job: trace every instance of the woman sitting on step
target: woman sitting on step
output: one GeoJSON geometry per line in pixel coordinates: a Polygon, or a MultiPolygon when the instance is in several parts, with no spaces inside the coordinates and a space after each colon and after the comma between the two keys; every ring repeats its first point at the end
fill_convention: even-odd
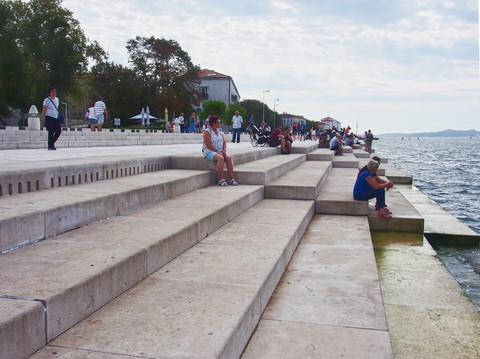
{"type": "Polygon", "coordinates": [[[389,211],[385,202],[385,189],[393,188],[393,182],[380,179],[376,174],[380,163],[374,160],[370,160],[367,164],[367,170],[359,174],[356,180],[353,192],[353,196],[355,200],[364,201],[368,201],[369,199],[376,198],[376,203],[375,208],[378,212],[378,216],[382,218],[392,218],[392,212],[389,211]]]}
{"type": "Polygon", "coordinates": [[[216,163],[217,176],[218,184],[223,187],[229,185],[238,186],[238,184],[234,178],[233,163],[231,155],[226,152],[226,140],[220,128],[219,116],[211,116],[207,127],[203,134],[203,145],[202,150],[204,157],[208,160],[216,163]],[[226,164],[228,175],[231,180],[227,182],[224,178],[224,164],[226,164]]]}

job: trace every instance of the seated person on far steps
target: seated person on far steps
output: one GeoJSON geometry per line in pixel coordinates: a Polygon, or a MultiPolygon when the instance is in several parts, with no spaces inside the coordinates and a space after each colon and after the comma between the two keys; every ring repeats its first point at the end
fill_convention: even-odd
{"type": "Polygon", "coordinates": [[[376,174],[379,166],[378,162],[374,160],[370,160],[367,164],[367,171],[362,172],[357,178],[353,190],[353,196],[355,200],[362,201],[368,201],[369,199],[376,198],[375,208],[379,217],[388,219],[392,217],[392,212],[388,210],[385,200],[385,189],[393,188],[393,182],[381,180],[376,174]]]}
{"type": "Polygon", "coordinates": [[[276,147],[281,146],[281,153],[284,154],[290,154],[290,150],[291,142],[286,142],[285,137],[282,132],[281,125],[282,124],[278,124],[275,129],[271,133],[268,139],[268,145],[271,147],[276,147]]]}
{"type": "Polygon", "coordinates": [[[330,150],[334,150],[335,151],[335,155],[338,155],[343,156],[343,144],[342,142],[340,133],[336,132],[334,138],[333,136],[330,142],[329,146],[330,150]]]}

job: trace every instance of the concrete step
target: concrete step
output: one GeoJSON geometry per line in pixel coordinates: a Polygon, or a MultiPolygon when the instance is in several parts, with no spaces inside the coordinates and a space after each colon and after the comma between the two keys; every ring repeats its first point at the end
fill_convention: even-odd
{"type": "Polygon", "coordinates": [[[171,168],[170,161],[170,156],[146,155],[120,155],[116,156],[99,156],[95,158],[83,158],[59,160],[54,162],[40,161],[27,164],[23,162],[17,163],[10,163],[3,165],[0,171],[0,197],[43,190],[53,188],[93,182],[163,170],[171,168]]]}
{"type": "Polygon", "coordinates": [[[352,358],[393,358],[392,349],[370,232],[366,217],[315,215],[300,243],[241,358],[245,359],[268,358],[335,358],[339,357],[352,358]]]}
{"type": "Polygon", "coordinates": [[[106,357],[110,355],[150,358],[239,358],[260,318],[298,243],[314,214],[313,201],[275,200],[264,200],[229,223],[131,289],[114,300],[54,340],[46,347],[34,355],[32,359],[45,358],[55,352],[56,358],[86,357],[90,353],[101,353],[106,357]]]}
{"type": "Polygon", "coordinates": [[[356,158],[365,158],[370,159],[371,155],[371,154],[362,149],[353,149],[353,154],[354,154],[356,158]]]}
{"type": "Polygon", "coordinates": [[[294,141],[291,147],[291,153],[298,154],[307,154],[313,151],[318,148],[318,142],[316,141],[294,141]]]}
{"type": "Polygon", "coordinates": [[[386,192],[386,198],[388,207],[393,213],[393,218],[389,219],[380,218],[375,210],[374,205],[375,199],[371,200],[368,217],[371,230],[382,231],[408,232],[423,233],[424,229],[424,219],[420,213],[416,209],[399,191],[393,188],[386,192]]]}
{"type": "Polygon", "coordinates": [[[409,185],[396,185],[395,187],[415,208],[425,220],[424,229],[424,234],[430,243],[439,244],[446,244],[456,246],[478,246],[480,242],[480,235],[474,231],[469,227],[451,214],[447,212],[439,205],[417,188],[409,185]]]}
{"type": "MultiPolygon", "coordinates": [[[[36,334],[39,338],[29,338],[31,342],[50,341],[112,300],[175,258],[263,199],[263,186],[245,186],[221,188],[223,194],[218,196],[219,186],[209,186],[131,213],[106,220],[58,236],[0,256],[0,270],[2,277],[0,284],[0,297],[43,304],[45,327],[36,334]]],[[[0,347],[4,347],[11,337],[7,327],[0,323],[0,347]]],[[[19,326],[25,324],[26,310],[9,321],[19,326]]],[[[22,328],[20,338],[25,337],[27,331],[31,336],[31,328],[22,328]]]]}
{"type": "Polygon", "coordinates": [[[312,161],[333,161],[334,157],[334,152],[331,150],[327,148],[319,148],[307,154],[307,160],[312,161]]]}
{"type": "Polygon", "coordinates": [[[389,219],[379,218],[374,207],[375,198],[369,202],[365,201],[356,201],[353,197],[353,190],[357,176],[359,170],[344,168],[333,168],[330,173],[316,200],[316,213],[327,214],[360,215],[368,215],[371,230],[408,232],[423,233],[424,225],[424,219],[411,203],[395,188],[388,190],[386,196],[386,201],[389,208],[393,213],[393,218],[389,219]]]}
{"type": "Polygon", "coordinates": [[[383,163],[383,158],[381,166],[385,169],[385,176],[391,181],[397,184],[409,184],[411,185],[413,181],[413,177],[405,172],[394,167],[394,166],[387,163],[383,163]]]}
{"type": "Polygon", "coordinates": [[[358,169],[359,165],[359,162],[357,158],[353,153],[343,153],[343,156],[334,156],[333,163],[333,167],[336,168],[354,168],[358,169]]]}
{"type": "Polygon", "coordinates": [[[286,173],[306,161],[307,156],[304,154],[292,154],[288,155],[277,155],[250,162],[235,166],[235,177],[240,184],[255,184],[264,185],[286,173]]]}
{"type": "Polygon", "coordinates": [[[307,161],[302,163],[297,167],[278,178],[271,181],[265,186],[265,198],[288,199],[306,199],[315,200],[319,194],[320,190],[326,179],[332,167],[332,162],[322,161],[307,161]]]}
{"type": "MultiPolygon", "coordinates": [[[[70,129],[63,128],[62,133],[55,145],[58,148],[101,147],[148,145],[165,145],[183,143],[194,143],[201,144],[203,140],[202,134],[178,133],[168,133],[158,130],[134,130],[106,129],[101,132],[93,132],[89,129],[85,128],[81,129],[70,128],[70,129]]],[[[48,133],[46,130],[26,130],[12,129],[10,130],[0,130],[0,149],[46,149],[48,133]]]]}
{"type": "Polygon", "coordinates": [[[368,202],[353,200],[353,189],[358,173],[358,168],[332,168],[332,169],[321,190],[316,200],[316,213],[323,214],[357,215],[368,215],[368,202]]]}
{"type": "Polygon", "coordinates": [[[45,325],[45,310],[42,303],[29,300],[13,299],[0,297],[0,358],[10,359],[25,358],[46,344],[45,325]]]}
{"type": "Polygon", "coordinates": [[[167,170],[132,176],[117,178],[113,180],[88,183],[73,186],[56,188],[14,196],[0,198],[0,252],[11,250],[19,246],[27,245],[106,218],[129,212],[140,207],[153,204],[213,184],[215,180],[214,174],[209,171],[175,170],[167,170]]]}
{"type": "MultiPolygon", "coordinates": [[[[139,145],[132,153],[108,155],[97,155],[89,157],[70,158],[63,153],[69,150],[35,153],[27,150],[23,161],[10,161],[6,159],[0,170],[0,197],[58,187],[64,187],[77,184],[106,180],[168,169],[189,169],[211,171],[215,170],[214,164],[204,159],[201,153],[201,146],[195,146],[196,150],[192,151],[190,146],[185,145],[183,150],[177,146],[168,146],[155,148],[149,147],[149,151],[139,145]],[[163,154],[159,155],[160,148],[163,154]],[[32,156],[38,156],[37,160],[32,156]]],[[[232,145],[231,154],[235,165],[245,163],[272,156],[278,153],[276,148],[255,148],[247,147],[241,144],[243,147],[232,145]]],[[[106,149],[100,149],[97,153],[112,153],[106,149]]],[[[123,152],[119,148],[118,153],[123,152]]]]}

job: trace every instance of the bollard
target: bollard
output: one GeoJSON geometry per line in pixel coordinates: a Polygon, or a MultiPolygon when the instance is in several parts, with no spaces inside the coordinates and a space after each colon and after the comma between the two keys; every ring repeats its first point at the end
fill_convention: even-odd
{"type": "Polygon", "coordinates": [[[40,130],[40,117],[37,109],[35,105],[32,105],[29,110],[28,119],[28,129],[31,130],[40,130]]]}

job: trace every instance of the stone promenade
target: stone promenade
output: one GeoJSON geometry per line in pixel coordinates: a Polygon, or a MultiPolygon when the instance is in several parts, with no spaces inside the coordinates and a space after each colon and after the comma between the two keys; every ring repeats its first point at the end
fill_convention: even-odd
{"type": "Polygon", "coordinates": [[[110,358],[478,358],[480,354],[480,314],[440,261],[424,235],[445,235],[478,245],[478,236],[442,210],[412,186],[412,178],[382,161],[382,174],[397,184],[387,195],[387,202],[395,217],[390,220],[378,219],[371,203],[353,201],[351,193],[358,169],[368,161],[370,155],[361,150],[347,148],[344,156],[334,157],[329,150],[317,149],[315,142],[295,142],[291,155],[281,155],[278,148],[252,147],[250,143],[228,144],[240,186],[221,188],[215,184],[214,166],[201,157],[201,142],[178,144],[76,146],[69,144],[50,152],[43,148],[2,150],[0,159],[0,358],[110,358]]]}

